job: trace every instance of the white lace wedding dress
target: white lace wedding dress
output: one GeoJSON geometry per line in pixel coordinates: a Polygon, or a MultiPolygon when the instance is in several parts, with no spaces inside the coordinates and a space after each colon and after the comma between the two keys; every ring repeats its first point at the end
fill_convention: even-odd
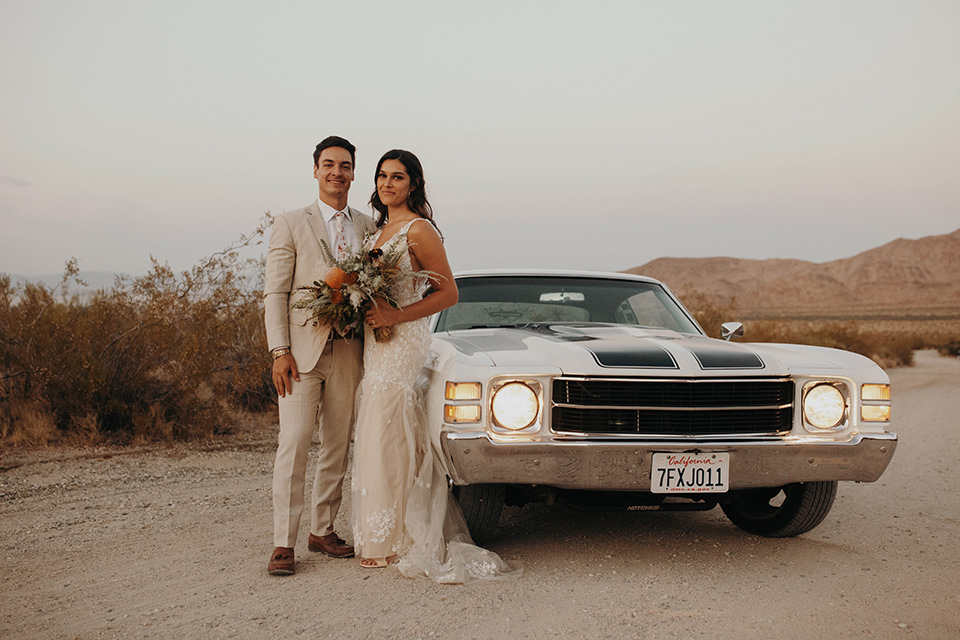
{"type": "MultiPolygon", "coordinates": [[[[354,543],[359,557],[377,559],[398,556],[398,568],[406,576],[425,576],[442,583],[464,583],[482,579],[504,579],[518,577],[520,570],[509,566],[497,555],[473,544],[458,506],[451,495],[446,477],[425,429],[421,399],[416,382],[428,354],[430,341],[427,318],[395,325],[393,336],[385,342],[376,342],[370,329],[366,327],[363,358],[364,373],[359,392],[352,479],[354,543]]],[[[401,291],[391,292],[402,307],[421,299],[423,285],[404,280],[401,291]]],[[[407,233],[414,219],[385,244],[393,246],[400,242],[407,248],[407,233]]],[[[411,269],[409,252],[405,250],[401,267],[411,269]]],[[[380,237],[380,230],[368,241],[373,248],[380,237]]]]}

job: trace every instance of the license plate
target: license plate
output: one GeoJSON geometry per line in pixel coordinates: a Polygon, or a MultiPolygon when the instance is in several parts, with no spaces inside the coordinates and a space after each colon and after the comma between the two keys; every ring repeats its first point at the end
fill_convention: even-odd
{"type": "Polygon", "coordinates": [[[651,480],[651,493],[695,493],[704,492],[719,493],[726,492],[729,487],[729,453],[717,452],[713,453],[653,453],[651,480]]]}

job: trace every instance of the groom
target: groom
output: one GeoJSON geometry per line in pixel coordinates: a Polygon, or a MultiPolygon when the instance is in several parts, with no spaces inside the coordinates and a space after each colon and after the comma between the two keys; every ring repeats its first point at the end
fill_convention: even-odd
{"type": "Polygon", "coordinates": [[[274,222],[267,255],[264,295],[267,341],[273,357],[272,378],[278,394],[280,428],[273,476],[274,528],[274,549],[268,564],[268,574],[289,575],[295,572],[294,550],[303,506],[307,456],[319,418],[321,441],[311,501],[311,528],[307,548],[338,558],[352,557],[355,550],[334,532],[334,521],[341,503],[343,483],[354,416],[355,393],[362,374],[362,345],[358,338],[344,338],[322,325],[314,326],[308,309],[290,309],[298,288],[321,278],[327,266],[320,242],[324,241],[335,254],[358,247],[364,231],[373,231],[373,219],[347,206],[348,191],[354,178],[355,147],[342,137],[330,136],[319,143],[314,153],[314,174],[319,186],[319,199],[305,208],[281,214],[274,222]]]}

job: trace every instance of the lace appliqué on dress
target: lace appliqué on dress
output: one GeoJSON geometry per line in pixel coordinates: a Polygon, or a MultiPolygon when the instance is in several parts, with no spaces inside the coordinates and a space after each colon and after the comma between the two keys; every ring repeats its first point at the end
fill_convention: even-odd
{"type": "MultiPolygon", "coordinates": [[[[395,324],[393,337],[379,344],[367,330],[364,343],[364,375],[358,396],[358,415],[355,433],[353,483],[353,522],[357,555],[363,558],[382,558],[399,554],[398,569],[406,576],[426,576],[440,583],[461,583],[479,580],[501,580],[519,577],[521,571],[508,565],[494,553],[473,544],[459,508],[452,496],[442,466],[426,432],[422,398],[417,380],[428,358],[431,340],[427,319],[395,324]],[[394,510],[382,508],[394,503],[394,510]]],[[[422,283],[407,280],[392,295],[403,307],[419,300],[422,294],[422,283]]],[[[411,221],[387,243],[406,243],[411,221]]],[[[411,268],[408,250],[401,262],[403,268],[411,268]]],[[[379,231],[369,240],[371,249],[379,237],[379,231]]]]}
{"type": "Polygon", "coordinates": [[[375,543],[383,543],[394,531],[396,527],[397,517],[397,509],[398,505],[395,501],[392,507],[385,507],[366,516],[367,531],[370,533],[370,542],[375,543]]]}
{"type": "MultiPolygon", "coordinates": [[[[411,322],[404,322],[394,326],[394,336],[386,342],[370,344],[374,340],[365,340],[363,388],[365,392],[380,394],[393,390],[411,390],[417,375],[428,353],[430,339],[427,318],[411,322]]],[[[406,306],[419,300],[425,287],[425,281],[403,280],[391,294],[400,306],[406,306]]],[[[384,248],[393,249],[400,243],[407,244],[407,235],[413,220],[385,244],[384,248]]],[[[408,246],[399,265],[403,270],[412,270],[408,246]]],[[[368,239],[369,248],[373,248],[380,236],[379,231],[368,239]]]]}

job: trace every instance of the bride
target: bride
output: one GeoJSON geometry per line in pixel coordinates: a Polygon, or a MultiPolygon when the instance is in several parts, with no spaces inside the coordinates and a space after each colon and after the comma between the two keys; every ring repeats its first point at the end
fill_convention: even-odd
{"type": "Polygon", "coordinates": [[[430,351],[429,316],[458,302],[458,291],[426,196],[422,167],[417,157],[407,150],[391,150],[378,162],[371,204],[379,213],[376,232],[369,240],[369,249],[406,249],[400,265],[404,269],[429,273],[430,278],[403,281],[391,294],[400,307],[381,304],[367,313],[363,356],[364,374],[359,391],[352,480],[354,539],[362,568],[384,567],[396,560],[403,575],[429,577],[439,582],[461,583],[479,579],[500,579],[520,575],[495,554],[474,545],[426,431],[415,381],[430,351]],[[392,338],[378,343],[372,334],[374,328],[392,327],[392,338]],[[433,291],[423,298],[427,279],[433,291]]]}

